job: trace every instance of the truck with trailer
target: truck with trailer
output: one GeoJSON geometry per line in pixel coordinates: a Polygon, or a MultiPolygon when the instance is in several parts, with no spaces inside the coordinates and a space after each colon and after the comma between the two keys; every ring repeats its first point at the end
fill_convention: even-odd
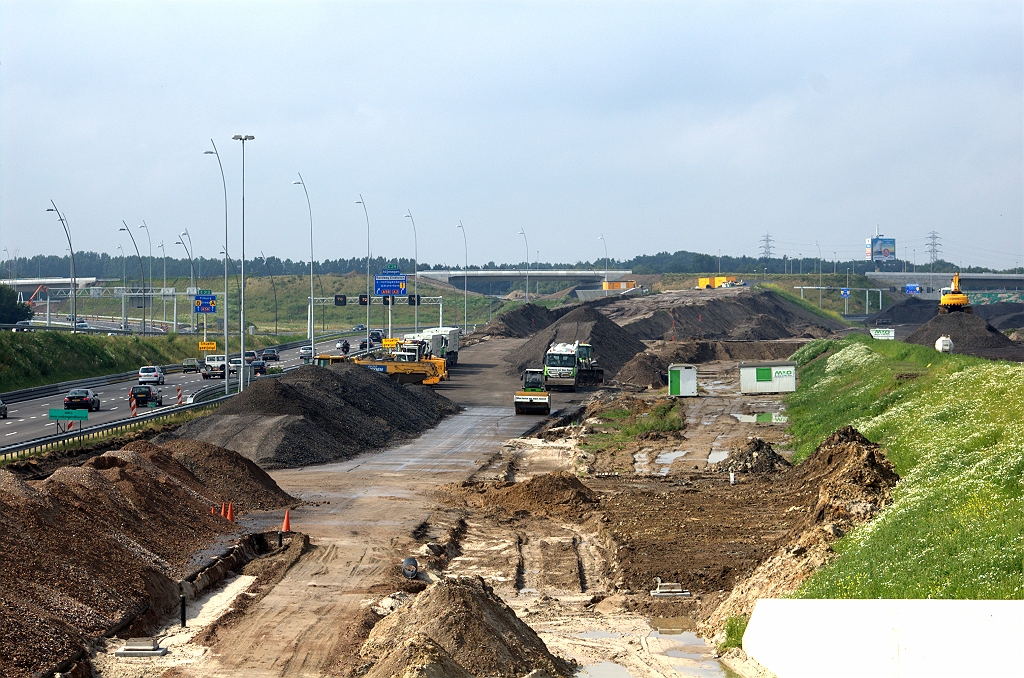
{"type": "Polygon", "coordinates": [[[604,370],[596,366],[597,362],[592,345],[578,342],[570,343],[555,343],[548,348],[544,358],[543,374],[545,387],[560,387],[575,391],[579,386],[600,385],[604,380],[604,370]]]}

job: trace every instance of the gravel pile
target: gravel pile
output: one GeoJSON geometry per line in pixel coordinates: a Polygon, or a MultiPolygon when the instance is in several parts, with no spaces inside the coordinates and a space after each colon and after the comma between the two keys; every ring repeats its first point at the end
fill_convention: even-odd
{"type": "Polygon", "coordinates": [[[891,304],[867,318],[864,324],[870,327],[879,324],[922,324],[927,322],[938,314],[938,301],[921,299],[915,296],[891,304]]]}
{"type": "MultiPolygon", "coordinates": [[[[387,658],[395,652],[402,652],[408,641],[420,634],[444,650],[445,655],[432,649],[420,640],[422,651],[410,654],[430,654],[433,663],[444,665],[450,660],[471,675],[519,678],[537,670],[551,676],[569,676],[574,673],[568,662],[552,655],[535,631],[517,617],[514,611],[479,577],[443,578],[419,594],[413,602],[396,610],[375,625],[360,651],[363,656],[381,664],[390,663],[387,658]]],[[[456,671],[452,674],[411,674],[404,669],[378,675],[462,675],[456,671]]]]}
{"type": "MultiPolygon", "coordinates": [[[[178,591],[175,581],[185,574],[192,554],[230,536],[238,526],[210,513],[210,506],[223,495],[222,478],[208,486],[203,480],[204,470],[220,467],[227,476],[245,484],[261,477],[236,457],[222,451],[189,452],[196,472],[179,463],[168,450],[138,441],[125,448],[94,457],[80,467],[60,467],[44,481],[26,481],[3,469],[0,475],[0,674],[14,678],[42,675],[79,653],[86,639],[123,628],[122,635],[150,635],[159,619],[177,609],[178,591]]],[[[254,481],[242,506],[277,505],[286,495],[271,482],[262,492],[254,481]]]]}
{"type": "Polygon", "coordinates": [[[552,311],[545,307],[532,304],[526,304],[515,309],[498,316],[482,327],[474,331],[473,335],[513,338],[522,338],[527,337],[547,327],[558,319],[559,313],[552,311]]]}
{"type": "Polygon", "coordinates": [[[214,415],[194,420],[156,441],[162,444],[178,439],[200,440],[240,452],[264,469],[296,467],[345,459],[370,449],[378,449],[414,436],[436,425],[444,417],[458,411],[458,406],[424,385],[399,385],[386,376],[358,365],[340,364],[329,367],[304,366],[279,378],[256,380],[245,392],[222,405],[214,415]]]}
{"type": "Polygon", "coordinates": [[[529,367],[538,368],[542,366],[544,356],[549,346],[555,343],[579,341],[592,344],[599,366],[605,370],[606,379],[618,372],[624,364],[646,348],[643,344],[591,306],[587,305],[576,308],[533,336],[530,340],[506,356],[509,374],[517,375],[529,367]]]}
{"type": "Polygon", "coordinates": [[[751,473],[761,474],[772,473],[790,468],[792,464],[784,458],[775,452],[771,444],[759,438],[753,438],[740,450],[731,454],[728,458],[712,466],[713,470],[720,472],[751,473]]]}
{"type": "Polygon", "coordinates": [[[990,325],[985,319],[969,313],[956,312],[938,315],[905,338],[904,342],[932,347],[939,336],[948,336],[952,339],[955,350],[1002,348],[1013,346],[1012,340],[990,325]]]}

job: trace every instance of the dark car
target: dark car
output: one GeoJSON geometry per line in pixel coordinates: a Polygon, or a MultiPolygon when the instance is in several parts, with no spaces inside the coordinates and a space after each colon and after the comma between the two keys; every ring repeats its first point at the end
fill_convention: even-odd
{"type": "Polygon", "coordinates": [[[6,404],[0,398],[0,418],[6,419],[8,416],[8,408],[6,404]]]}
{"type": "Polygon", "coordinates": [[[267,363],[263,360],[255,360],[249,364],[253,370],[253,375],[265,375],[267,372],[267,363]]]}
{"type": "Polygon", "coordinates": [[[384,329],[372,329],[369,333],[370,338],[375,342],[380,343],[385,336],[384,329]]]}
{"type": "Polygon", "coordinates": [[[158,405],[162,405],[162,396],[158,390],[154,387],[149,385],[138,385],[132,387],[130,394],[135,400],[137,407],[147,407],[152,401],[158,405]]]}
{"type": "Polygon", "coordinates": [[[263,350],[260,357],[264,361],[279,361],[280,357],[277,348],[268,348],[263,350]]]}
{"type": "Polygon", "coordinates": [[[64,399],[64,410],[77,409],[86,409],[90,411],[100,411],[100,400],[96,394],[90,389],[72,389],[64,399]]]}

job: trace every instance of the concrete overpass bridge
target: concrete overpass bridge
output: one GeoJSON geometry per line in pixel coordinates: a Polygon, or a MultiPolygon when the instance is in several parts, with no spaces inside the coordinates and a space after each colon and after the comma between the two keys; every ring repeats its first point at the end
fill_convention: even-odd
{"type": "MultiPolygon", "coordinates": [[[[514,283],[525,279],[527,271],[523,269],[485,270],[432,270],[419,272],[419,277],[431,279],[461,287],[466,280],[471,287],[479,283],[514,283]]],[[[574,269],[561,270],[529,269],[529,277],[531,281],[559,281],[595,284],[605,281],[606,270],[574,269]]],[[[633,274],[631,270],[607,270],[607,279],[611,281],[630,278],[633,274]]],[[[406,275],[412,275],[410,271],[406,275]]]]}

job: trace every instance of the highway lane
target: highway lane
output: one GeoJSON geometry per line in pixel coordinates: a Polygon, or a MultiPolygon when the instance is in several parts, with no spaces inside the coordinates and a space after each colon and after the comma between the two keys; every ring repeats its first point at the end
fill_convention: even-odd
{"type": "MultiPolygon", "coordinates": [[[[9,404],[8,418],[0,421],[0,447],[14,444],[57,433],[57,422],[49,421],[48,409],[62,409],[65,393],[57,395],[9,404]]],[[[135,378],[94,389],[101,401],[101,412],[89,412],[88,425],[102,424],[132,417],[128,400],[130,388],[138,383],[135,378]]],[[[224,385],[221,380],[203,380],[199,373],[175,373],[167,375],[165,384],[158,387],[163,395],[163,407],[158,409],[167,409],[177,404],[177,386],[181,386],[183,403],[194,392],[207,385],[224,385]]],[[[281,361],[268,363],[269,367],[290,367],[302,364],[298,354],[299,348],[281,351],[281,361]]]]}

